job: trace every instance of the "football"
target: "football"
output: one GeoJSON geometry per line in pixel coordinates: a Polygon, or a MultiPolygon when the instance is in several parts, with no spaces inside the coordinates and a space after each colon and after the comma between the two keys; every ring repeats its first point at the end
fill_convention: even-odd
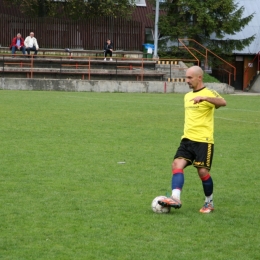
{"type": "Polygon", "coordinates": [[[153,200],[151,205],[153,212],[158,213],[169,213],[171,209],[171,207],[165,207],[158,204],[158,200],[168,198],[165,196],[156,196],[158,197],[154,198],[154,200],[153,200]]]}

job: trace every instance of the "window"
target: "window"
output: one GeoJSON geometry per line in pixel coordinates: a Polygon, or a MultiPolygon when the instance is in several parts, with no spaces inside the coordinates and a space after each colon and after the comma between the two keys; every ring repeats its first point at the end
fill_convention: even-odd
{"type": "MultiPolygon", "coordinates": [[[[66,2],[66,0],[51,0],[54,2],[66,2]]],[[[86,2],[88,2],[88,0],[83,0],[86,2]]]]}
{"type": "Polygon", "coordinates": [[[135,0],[136,7],[137,6],[146,6],[146,1],[144,0],[135,0]]]}

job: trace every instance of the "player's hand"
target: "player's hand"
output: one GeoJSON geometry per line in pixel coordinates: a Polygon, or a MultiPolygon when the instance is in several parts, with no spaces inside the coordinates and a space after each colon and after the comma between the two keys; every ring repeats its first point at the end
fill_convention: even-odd
{"type": "Polygon", "coordinates": [[[189,101],[193,101],[194,105],[195,104],[202,102],[206,100],[206,97],[198,96],[194,98],[189,101]]]}

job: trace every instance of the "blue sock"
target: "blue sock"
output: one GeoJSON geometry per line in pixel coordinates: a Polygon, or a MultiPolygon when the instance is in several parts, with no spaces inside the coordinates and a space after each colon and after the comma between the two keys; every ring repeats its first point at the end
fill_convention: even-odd
{"type": "Polygon", "coordinates": [[[172,190],[177,189],[182,190],[184,183],[184,174],[182,169],[175,169],[177,170],[173,170],[172,181],[172,190]]]}
{"type": "Polygon", "coordinates": [[[201,178],[204,192],[205,196],[208,197],[213,194],[213,181],[210,175],[210,174],[206,175],[205,177],[201,178]]]}

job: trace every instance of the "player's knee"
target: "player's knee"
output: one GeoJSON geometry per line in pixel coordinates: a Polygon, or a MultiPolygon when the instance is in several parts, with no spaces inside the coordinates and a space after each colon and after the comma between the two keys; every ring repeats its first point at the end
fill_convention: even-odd
{"type": "Polygon", "coordinates": [[[202,178],[208,175],[209,174],[209,170],[205,168],[197,168],[199,176],[201,177],[199,178],[202,178]]]}
{"type": "Polygon", "coordinates": [[[172,170],[177,169],[184,169],[187,163],[184,159],[182,159],[176,158],[178,159],[174,159],[174,161],[172,163],[172,170]]]}

